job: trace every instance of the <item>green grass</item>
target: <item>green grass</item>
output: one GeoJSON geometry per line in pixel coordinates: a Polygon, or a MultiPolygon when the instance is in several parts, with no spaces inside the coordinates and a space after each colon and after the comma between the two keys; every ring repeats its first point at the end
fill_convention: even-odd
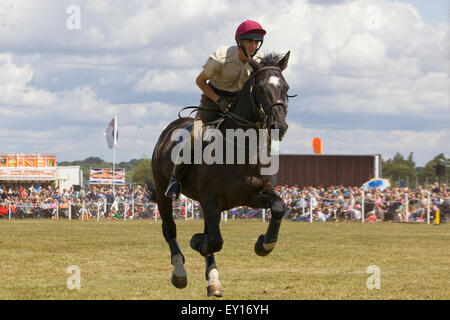
{"type": "MultiPolygon", "coordinates": [[[[267,224],[260,221],[230,220],[220,225],[225,243],[222,251],[215,254],[225,299],[450,299],[450,223],[439,226],[386,223],[373,224],[349,223],[295,223],[283,220],[278,243],[273,251],[268,257],[258,257],[252,250],[257,237],[266,231],[267,224]],[[365,284],[370,275],[366,271],[369,265],[378,265],[381,271],[381,290],[369,290],[365,284]]],[[[169,249],[162,236],[161,223],[148,220],[134,221],[116,221],[18,220],[12,221],[0,220],[0,299],[207,299],[206,290],[207,283],[204,276],[204,259],[189,247],[191,235],[203,231],[203,221],[177,221],[178,239],[186,259],[186,269],[188,273],[188,287],[181,290],[172,286],[170,279],[172,270],[169,249]],[[65,272],[70,265],[77,265],[81,271],[81,290],[68,290],[66,284],[69,275],[65,272]]]]}

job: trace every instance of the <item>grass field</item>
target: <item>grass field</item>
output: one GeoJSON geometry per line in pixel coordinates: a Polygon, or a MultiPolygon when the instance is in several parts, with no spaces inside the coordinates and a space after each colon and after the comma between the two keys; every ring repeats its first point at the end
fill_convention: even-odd
{"type": "MultiPolygon", "coordinates": [[[[349,223],[296,223],[283,220],[278,243],[273,252],[267,257],[257,257],[253,250],[256,238],[266,230],[267,224],[260,221],[231,220],[221,223],[222,234],[225,241],[223,249],[216,256],[225,299],[450,299],[450,223],[439,226],[386,223],[373,224],[349,223]],[[366,272],[371,264],[380,267],[381,289],[367,289],[366,281],[372,275],[366,272]]],[[[186,269],[188,273],[188,286],[184,290],[176,289],[170,282],[171,270],[169,249],[161,234],[161,223],[147,220],[133,221],[104,221],[0,220],[0,299],[207,299],[206,292],[207,283],[204,276],[204,259],[188,246],[192,235],[203,230],[203,221],[177,221],[179,243],[186,258],[186,269]],[[81,290],[68,290],[66,283],[69,275],[66,271],[70,265],[79,266],[81,273],[81,290]]]]}

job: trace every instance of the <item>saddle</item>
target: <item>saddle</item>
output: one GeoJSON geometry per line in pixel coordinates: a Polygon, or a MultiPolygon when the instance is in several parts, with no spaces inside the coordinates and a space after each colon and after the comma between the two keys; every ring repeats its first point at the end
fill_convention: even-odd
{"type": "MultiPolygon", "coordinates": [[[[213,130],[213,129],[217,129],[218,130],[225,119],[224,118],[220,118],[204,124],[203,123],[202,134],[204,135],[203,140],[207,140],[208,141],[204,141],[203,147],[207,146],[210,142],[210,132],[212,131],[208,131],[208,129],[213,130]]],[[[180,135],[178,140],[176,144],[182,143],[188,136],[192,136],[193,124],[183,128],[190,134],[180,135]]]]}

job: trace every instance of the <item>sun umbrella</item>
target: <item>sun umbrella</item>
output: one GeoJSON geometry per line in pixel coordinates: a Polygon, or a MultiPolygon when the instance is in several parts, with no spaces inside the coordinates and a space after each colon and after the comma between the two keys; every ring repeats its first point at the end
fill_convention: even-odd
{"type": "Polygon", "coordinates": [[[362,186],[365,191],[367,191],[370,189],[374,189],[376,186],[378,190],[382,191],[389,187],[390,187],[390,183],[388,179],[376,178],[374,178],[364,183],[362,186]]]}

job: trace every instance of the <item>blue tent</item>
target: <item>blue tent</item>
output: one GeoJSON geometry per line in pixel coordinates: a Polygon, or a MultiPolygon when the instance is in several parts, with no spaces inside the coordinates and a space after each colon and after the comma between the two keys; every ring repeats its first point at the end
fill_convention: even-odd
{"type": "Polygon", "coordinates": [[[376,186],[378,189],[378,190],[382,191],[389,187],[390,187],[390,181],[387,179],[378,178],[374,178],[364,183],[362,186],[365,191],[367,191],[370,189],[374,190],[376,186]]]}

